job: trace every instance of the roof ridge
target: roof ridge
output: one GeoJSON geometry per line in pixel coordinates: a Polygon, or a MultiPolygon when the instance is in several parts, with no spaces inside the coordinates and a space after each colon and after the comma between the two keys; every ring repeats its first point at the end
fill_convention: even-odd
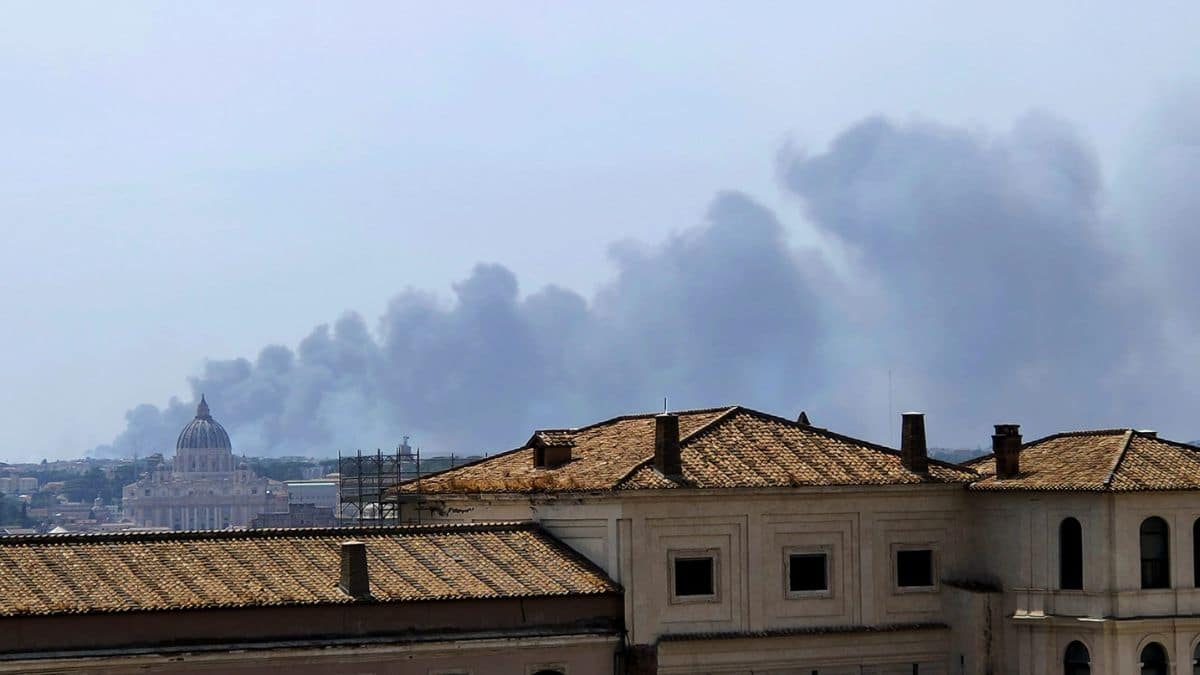
{"type": "Polygon", "coordinates": [[[528,442],[521,446],[481,457],[477,459],[423,475],[402,480],[386,491],[385,495],[393,495],[403,486],[419,484],[421,480],[437,477],[465,468],[470,467],[530,448],[528,442]]]}
{"type": "MultiPolygon", "coordinates": [[[[658,412],[646,412],[620,415],[583,426],[571,429],[572,431],[579,432],[606,425],[613,423],[630,420],[651,418],[664,413],[658,412]]],[[[721,406],[678,410],[670,411],[674,415],[687,415],[696,414],[715,413],[729,410],[731,408],[742,407],[736,404],[721,406]]]]}
{"type": "Polygon", "coordinates": [[[1200,447],[1187,442],[1166,439],[1156,435],[1152,435],[1134,429],[1134,436],[1145,439],[1164,443],[1178,448],[1195,452],[1200,452],[1200,447]]]}
{"type": "Polygon", "coordinates": [[[729,407],[719,414],[694,429],[685,436],[681,438],[679,442],[681,446],[685,443],[692,441],[713,428],[717,425],[730,417],[737,412],[747,409],[739,405],[735,405],[729,407]]]}
{"type": "Polygon", "coordinates": [[[497,521],[395,525],[331,527],[263,528],[228,530],[127,531],[121,532],[80,532],[51,534],[9,535],[0,537],[0,546],[19,544],[44,543],[80,543],[174,541],[249,539],[265,539],[299,537],[343,536],[347,537],[385,534],[400,535],[463,532],[541,530],[540,525],[533,521],[524,520],[520,521],[497,521]]]}
{"type": "Polygon", "coordinates": [[[1094,436],[1101,435],[1115,435],[1127,433],[1133,429],[1127,427],[1119,428],[1085,429],[1057,432],[1030,442],[1027,444],[1032,444],[1053,438],[1064,437],[1094,436]]]}
{"type": "MultiPolygon", "coordinates": [[[[742,407],[743,410],[759,417],[781,422],[799,429],[820,434],[838,440],[860,445],[866,448],[894,456],[901,456],[900,451],[881,444],[835,432],[823,427],[802,424],[793,420],[769,413],[748,408],[742,407]]],[[[965,473],[978,474],[975,470],[950,462],[928,457],[929,463],[944,468],[954,469],[965,473]]]]}
{"type": "Polygon", "coordinates": [[[1105,479],[1102,483],[1106,488],[1111,487],[1111,484],[1121,463],[1126,455],[1135,432],[1131,429],[1126,431],[1124,440],[1122,446],[1105,479]]]}
{"type": "MultiPolygon", "coordinates": [[[[679,440],[681,447],[686,442],[696,439],[700,433],[710,429],[723,420],[727,418],[737,411],[746,409],[739,405],[735,405],[724,409],[721,413],[690,432],[679,440]]],[[[652,454],[651,456],[638,462],[615,481],[613,489],[617,490],[636,473],[650,464],[654,458],[652,454]]]]}

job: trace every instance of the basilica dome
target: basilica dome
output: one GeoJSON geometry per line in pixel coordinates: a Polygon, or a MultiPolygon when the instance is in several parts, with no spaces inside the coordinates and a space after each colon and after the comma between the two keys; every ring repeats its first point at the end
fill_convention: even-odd
{"type": "Polygon", "coordinates": [[[184,427],[177,439],[176,449],[219,449],[232,450],[230,438],[223,426],[215,421],[211,415],[203,394],[195,418],[184,427]]]}

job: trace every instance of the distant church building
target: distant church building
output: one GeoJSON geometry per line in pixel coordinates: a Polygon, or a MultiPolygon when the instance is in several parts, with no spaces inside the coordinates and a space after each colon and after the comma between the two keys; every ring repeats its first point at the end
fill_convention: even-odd
{"type": "Polygon", "coordinates": [[[248,526],[253,518],[262,513],[287,512],[287,496],[282,483],[257,476],[245,463],[234,457],[229,434],[211,415],[203,395],[195,417],[178,435],[174,461],[170,467],[158,464],[134,484],[126,486],[123,491],[123,508],[126,517],[140,525],[167,527],[177,530],[189,529],[219,529],[248,526]]]}

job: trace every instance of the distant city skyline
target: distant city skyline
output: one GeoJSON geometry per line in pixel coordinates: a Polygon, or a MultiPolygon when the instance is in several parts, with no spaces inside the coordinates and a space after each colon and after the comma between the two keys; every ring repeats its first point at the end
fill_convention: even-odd
{"type": "Polygon", "coordinates": [[[887,443],[906,407],[929,412],[931,445],[969,448],[986,442],[990,422],[1021,421],[1030,435],[1088,426],[1154,426],[1173,438],[1195,438],[1195,278],[1190,265],[1200,207],[1191,184],[1197,168],[1200,6],[1008,3],[990,10],[944,2],[843,6],[532,4],[505,7],[356,4],[352,9],[288,2],[229,9],[145,3],[10,6],[0,30],[0,74],[9,104],[0,115],[0,201],[5,223],[0,259],[0,313],[11,322],[0,341],[0,462],[76,457],[116,441],[113,452],[167,452],[203,388],[248,455],[395,446],[403,433],[436,454],[497,452],[521,444],[534,429],[653,409],[664,394],[683,407],[743,403],[790,416],[806,408],[817,424],[887,443]],[[887,371],[895,371],[894,409],[887,404],[887,371]]]}

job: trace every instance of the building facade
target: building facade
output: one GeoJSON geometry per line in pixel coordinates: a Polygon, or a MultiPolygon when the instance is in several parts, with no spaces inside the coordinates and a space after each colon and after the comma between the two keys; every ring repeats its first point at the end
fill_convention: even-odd
{"type": "Polygon", "coordinates": [[[1200,674],[1200,449],[1130,429],[1060,434],[1024,444],[1016,425],[997,425],[994,453],[964,466],[948,465],[926,457],[923,416],[905,414],[899,452],[795,421],[735,407],[664,415],[627,416],[576,429],[538,430],[522,448],[404,486],[397,498],[423,510],[421,519],[472,520],[530,517],[601,567],[625,588],[625,616],[631,659],[647,673],[961,674],[1140,673],[1148,675],[1200,674]]]}
{"type": "Polygon", "coordinates": [[[814,427],[804,413],[794,420],[734,406],[672,413],[622,416],[579,428],[538,430],[519,448],[400,485],[392,495],[403,515],[424,524],[391,528],[43,537],[0,543],[0,664],[24,672],[81,670],[100,651],[105,673],[134,667],[262,672],[280,669],[433,675],[524,674],[929,675],[1178,674],[1200,674],[1200,449],[1133,429],[1061,433],[1024,443],[1017,425],[996,425],[991,455],[958,466],[927,456],[923,415],[905,413],[899,450],[814,427]],[[357,583],[348,538],[367,540],[369,582],[357,583]],[[123,628],[100,629],[116,613],[123,628]]]}
{"type": "Polygon", "coordinates": [[[175,458],[169,467],[164,463],[153,463],[149,472],[136,482],[123,488],[122,506],[125,517],[141,526],[187,529],[219,529],[248,526],[254,517],[262,513],[287,512],[287,495],[282,483],[257,476],[245,463],[234,456],[229,434],[211,415],[207,402],[202,395],[195,418],[184,427],[177,438],[175,458]]]}

